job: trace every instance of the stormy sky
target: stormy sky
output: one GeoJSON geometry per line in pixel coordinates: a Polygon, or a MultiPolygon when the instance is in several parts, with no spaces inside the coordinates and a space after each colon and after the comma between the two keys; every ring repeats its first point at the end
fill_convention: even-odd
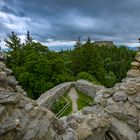
{"type": "Polygon", "coordinates": [[[136,46],[138,41],[137,40],[140,36],[140,0],[0,0],[0,34],[1,46],[4,47],[3,39],[7,36],[5,35],[14,30],[20,37],[22,41],[25,36],[27,30],[29,30],[34,40],[39,41],[49,46],[69,46],[74,44],[74,41],[81,37],[82,40],[86,40],[90,36],[92,40],[113,40],[117,44],[126,44],[130,46],[136,46]]]}

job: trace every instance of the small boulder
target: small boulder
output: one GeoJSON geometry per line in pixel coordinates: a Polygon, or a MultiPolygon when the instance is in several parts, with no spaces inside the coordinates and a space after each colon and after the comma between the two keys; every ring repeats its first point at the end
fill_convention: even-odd
{"type": "Polygon", "coordinates": [[[3,91],[4,92],[0,92],[0,103],[3,104],[13,104],[17,102],[20,98],[19,98],[18,94],[17,94],[13,92],[9,92],[3,91]]]}
{"type": "Polygon", "coordinates": [[[20,93],[23,93],[24,91],[21,86],[17,85],[16,87],[16,91],[20,93]]]}
{"type": "Polygon", "coordinates": [[[84,124],[79,125],[78,132],[78,140],[84,140],[90,136],[92,135],[92,131],[90,127],[86,124],[82,123],[84,124]]]}
{"type": "Polygon", "coordinates": [[[7,77],[6,73],[4,72],[0,72],[0,81],[2,81],[6,79],[7,77]]]}
{"type": "Polygon", "coordinates": [[[0,68],[1,70],[5,70],[6,69],[6,65],[2,62],[0,62],[0,68]]]}
{"type": "Polygon", "coordinates": [[[73,121],[69,123],[68,126],[73,129],[76,130],[78,129],[78,124],[74,121],[73,121]]]}
{"type": "Polygon", "coordinates": [[[116,106],[109,105],[111,106],[107,106],[105,109],[105,111],[115,117],[120,120],[126,120],[127,116],[126,117],[126,112],[124,111],[125,110],[120,107],[116,106]]]}
{"type": "Polygon", "coordinates": [[[138,77],[140,76],[140,70],[132,69],[130,69],[127,73],[127,77],[133,77],[131,78],[138,77]]]}
{"type": "Polygon", "coordinates": [[[111,126],[109,130],[110,132],[114,134],[117,138],[117,140],[137,140],[137,136],[136,132],[131,129],[127,124],[114,118],[112,118],[112,121],[111,126]]]}
{"type": "Polygon", "coordinates": [[[12,72],[12,70],[7,68],[6,67],[5,72],[8,74],[6,75],[10,75],[12,72]]]}
{"type": "Polygon", "coordinates": [[[65,133],[62,135],[63,140],[75,140],[75,138],[73,132],[70,131],[65,133]]]}
{"type": "Polygon", "coordinates": [[[137,68],[139,68],[140,67],[140,63],[136,61],[131,63],[132,67],[137,68]]]}
{"type": "Polygon", "coordinates": [[[139,62],[140,62],[140,52],[138,51],[136,56],[135,59],[136,60],[139,62]]]}
{"type": "Polygon", "coordinates": [[[136,103],[140,103],[140,96],[135,97],[134,99],[136,103]]]}
{"type": "Polygon", "coordinates": [[[16,86],[18,83],[18,81],[16,81],[15,77],[11,76],[8,76],[6,79],[7,84],[12,86],[16,86]]]}
{"type": "Polygon", "coordinates": [[[0,115],[1,117],[5,109],[5,106],[0,105],[0,115]]]}
{"type": "Polygon", "coordinates": [[[113,96],[113,100],[117,102],[122,101],[126,101],[128,96],[122,92],[116,92],[113,96]]]}

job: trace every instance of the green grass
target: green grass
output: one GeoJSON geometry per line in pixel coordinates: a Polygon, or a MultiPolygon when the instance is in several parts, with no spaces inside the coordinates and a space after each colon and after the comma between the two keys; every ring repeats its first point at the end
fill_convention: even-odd
{"type": "Polygon", "coordinates": [[[83,93],[77,90],[78,96],[79,96],[77,102],[78,110],[80,110],[84,108],[86,106],[92,106],[94,103],[93,97],[92,99],[90,96],[86,95],[83,93]]]}
{"type": "Polygon", "coordinates": [[[69,96],[67,95],[69,94],[64,94],[64,96],[69,102],[70,100],[70,106],[66,109],[68,110],[64,110],[66,111],[61,115],[64,116],[69,116],[67,115],[71,114],[72,110],[72,102],[69,96]]]}
{"type": "MultiPolygon", "coordinates": [[[[53,111],[56,115],[67,103],[67,101],[62,97],[60,97],[54,104],[52,107],[51,111],[52,109],[52,113],[53,111]]],[[[72,102],[68,95],[68,92],[67,92],[63,95],[69,102],[70,100],[70,105],[64,112],[61,116],[61,117],[66,116],[68,116],[72,111],[72,102]]]]}
{"type": "MultiPolygon", "coordinates": [[[[78,96],[79,96],[77,100],[78,111],[79,110],[80,110],[84,108],[86,106],[90,106],[94,104],[94,101],[90,96],[86,95],[83,93],[77,90],[78,96]]],[[[67,101],[62,97],[60,97],[53,105],[51,110],[56,114],[67,104],[67,101]]],[[[70,114],[71,114],[72,110],[72,102],[69,96],[68,97],[68,92],[67,92],[63,95],[69,102],[70,100],[70,105],[60,117],[67,116],[70,114]]]]}

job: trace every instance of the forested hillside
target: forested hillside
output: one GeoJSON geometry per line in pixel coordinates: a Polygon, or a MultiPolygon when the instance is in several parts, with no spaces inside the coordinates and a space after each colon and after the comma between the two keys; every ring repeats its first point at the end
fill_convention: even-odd
{"type": "Polygon", "coordinates": [[[7,53],[7,66],[12,69],[15,76],[20,83],[27,92],[30,97],[35,99],[39,97],[41,93],[42,93],[60,83],[68,81],[72,81],[80,79],[84,79],[92,82],[96,84],[101,84],[107,87],[112,87],[116,83],[120,81],[126,76],[126,72],[130,69],[130,63],[134,60],[135,52],[126,48],[126,47],[122,46],[118,48],[115,46],[110,47],[106,46],[101,46],[95,45],[89,40],[84,44],[77,42],[75,46],[74,50],[70,50],[58,52],[50,51],[47,46],[45,46],[38,42],[38,43],[34,42],[28,31],[27,35],[24,45],[20,40],[18,36],[13,32],[5,40],[6,45],[9,49],[7,53]]]}

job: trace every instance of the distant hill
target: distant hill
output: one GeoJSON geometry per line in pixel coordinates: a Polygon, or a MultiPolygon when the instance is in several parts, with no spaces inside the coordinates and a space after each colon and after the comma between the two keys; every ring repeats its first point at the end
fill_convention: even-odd
{"type": "MultiPolygon", "coordinates": [[[[68,46],[48,46],[49,49],[53,51],[58,51],[65,50],[69,49],[68,50],[72,49],[70,50],[74,49],[74,46],[72,45],[68,46]]],[[[127,46],[126,47],[131,50],[137,51],[139,49],[137,47],[127,46]]],[[[8,51],[8,48],[2,48],[3,51],[8,51]]]]}
{"type": "Polygon", "coordinates": [[[136,51],[139,49],[137,47],[133,47],[127,46],[128,49],[136,51]]]}
{"type": "MultiPolygon", "coordinates": [[[[55,51],[67,50],[68,48],[69,50],[72,49],[70,50],[74,49],[74,46],[72,45],[70,46],[49,46],[51,47],[48,46],[49,49],[55,51]]],[[[130,50],[138,51],[137,50],[139,49],[137,47],[125,46],[130,50]]]]}
{"type": "Polygon", "coordinates": [[[72,45],[68,46],[48,46],[49,49],[55,51],[67,50],[68,48],[68,50],[72,49],[70,50],[74,49],[74,46],[72,45]]]}

